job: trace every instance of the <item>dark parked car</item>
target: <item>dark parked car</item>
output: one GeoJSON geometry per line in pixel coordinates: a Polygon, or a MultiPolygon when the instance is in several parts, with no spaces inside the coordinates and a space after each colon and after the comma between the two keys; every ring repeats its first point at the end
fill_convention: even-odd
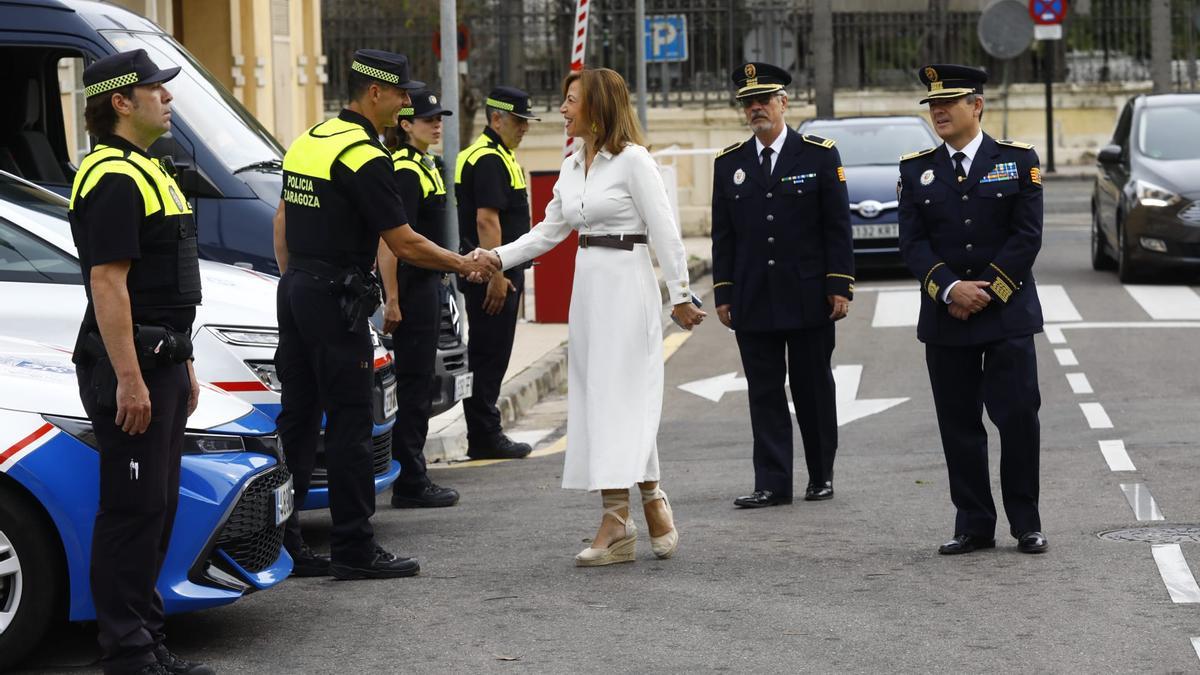
{"type": "Polygon", "coordinates": [[[1152,269],[1200,269],[1200,170],[1200,94],[1137,95],[1126,104],[1119,118],[1111,142],[1100,150],[1092,206],[1091,253],[1093,269],[1116,269],[1121,282],[1133,281],[1152,269]]]}
{"type": "Polygon", "coordinates": [[[901,155],[938,145],[939,141],[922,118],[914,116],[883,116],[809,120],[799,124],[798,131],[835,140],[844,166],[849,196],[857,268],[901,265],[899,254],[896,186],[899,177],[898,164],[901,155]]]}

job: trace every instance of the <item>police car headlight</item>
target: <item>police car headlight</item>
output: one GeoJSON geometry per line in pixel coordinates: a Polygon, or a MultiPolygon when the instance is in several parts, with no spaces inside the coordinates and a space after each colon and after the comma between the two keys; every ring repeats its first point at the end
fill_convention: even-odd
{"type": "Polygon", "coordinates": [[[1148,207],[1167,207],[1180,201],[1180,196],[1166,189],[1143,180],[1137,180],[1135,183],[1135,191],[1136,197],[1140,205],[1148,207]]]}
{"type": "Polygon", "coordinates": [[[279,343],[279,334],[277,330],[269,330],[223,327],[209,327],[219,339],[229,344],[256,347],[277,347],[279,343]]]}
{"type": "Polygon", "coordinates": [[[43,415],[44,420],[91,448],[98,450],[98,444],[91,421],[85,419],[43,415]]]}
{"type": "Polygon", "coordinates": [[[282,391],[282,385],[274,361],[257,361],[249,360],[244,363],[268,389],[277,393],[282,391]]]}
{"type": "Polygon", "coordinates": [[[243,452],[247,450],[245,442],[241,436],[231,435],[201,434],[186,433],[182,453],[186,455],[209,454],[243,452]]]}

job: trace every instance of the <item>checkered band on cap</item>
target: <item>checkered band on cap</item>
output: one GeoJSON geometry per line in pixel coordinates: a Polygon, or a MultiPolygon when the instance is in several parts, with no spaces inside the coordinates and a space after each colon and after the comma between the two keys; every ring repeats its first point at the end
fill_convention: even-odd
{"type": "Polygon", "coordinates": [[[486,106],[492,107],[501,110],[511,112],[515,110],[515,105],[489,97],[485,101],[486,106]]]}
{"type": "Polygon", "coordinates": [[[406,117],[413,116],[415,113],[414,108],[410,107],[406,107],[399,110],[398,116],[402,117],[406,117]]]}
{"type": "Polygon", "coordinates": [[[400,83],[400,77],[397,75],[354,61],[351,66],[352,70],[376,79],[396,85],[400,83]]]}
{"type": "Polygon", "coordinates": [[[123,87],[137,83],[139,79],[138,73],[134,72],[105,80],[86,87],[85,90],[85,97],[88,98],[114,90],[123,87]]]}

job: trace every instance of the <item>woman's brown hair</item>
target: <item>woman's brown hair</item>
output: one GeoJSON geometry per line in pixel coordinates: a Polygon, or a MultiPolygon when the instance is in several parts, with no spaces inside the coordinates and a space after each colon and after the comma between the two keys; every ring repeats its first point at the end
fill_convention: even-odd
{"type": "Polygon", "coordinates": [[[628,143],[645,145],[641,129],[632,107],[628,86],[620,74],[608,68],[597,68],[570,72],[563,81],[562,91],[565,100],[570,84],[579,81],[580,105],[584,119],[578,120],[592,129],[596,149],[604,149],[615,155],[620,153],[628,143]]]}

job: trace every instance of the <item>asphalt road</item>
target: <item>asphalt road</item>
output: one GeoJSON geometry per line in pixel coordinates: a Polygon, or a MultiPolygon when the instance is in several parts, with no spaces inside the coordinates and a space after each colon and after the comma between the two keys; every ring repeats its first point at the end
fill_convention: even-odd
{"type": "MultiPolygon", "coordinates": [[[[1042,519],[1052,550],[1037,557],[1017,553],[1002,514],[997,550],[953,557],[937,556],[935,547],[953,534],[947,480],[921,348],[912,325],[903,324],[904,291],[916,293],[915,283],[898,274],[861,280],[849,318],[839,324],[835,365],[862,373],[857,399],[906,399],[841,426],[834,500],[753,511],[734,510],[731,499],[753,488],[746,392],[728,390],[717,403],[678,386],[741,371],[733,336],[712,319],[686,340],[669,361],[660,444],[665,489],[670,493],[682,541],[675,559],[656,561],[643,535],[636,564],[577,570],[571,561],[599,521],[599,496],[560,490],[561,455],[435,470],[435,480],[463,491],[459,507],[434,511],[396,511],[382,498],[375,522],[380,541],[422,561],[421,577],[392,581],[294,580],[224,608],[173,618],[170,643],[175,650],[229,672],[858,672],[1169,672],[1200,671],[1192,639],[1200,636],[1200,597],[1187,566],[1200,564],[1200,546],[1107,541],[1096,534],[1115,529],[1200,523],[1197,494],[1200,387],[1197,378],[1200,296],[1180,278],[1147,290],[1122,288],[1112,273],[1092,272],[1088,258],[1088,183],[1048,180],[1045,246],[1035,269],[1059,328],[1036,338],[1042,396],[1042,519]],[[1121,486],[1139,484],[1142,517],[1150,518],[1149,493],[1164,520],[1141,522],[1121,486]]],[[[75,670],[95,658],[92,628],[64,629],[38,655],[36,670],[75,670]]],[[[542,404],[520,427],[552,447],[563,430],[565,405],[558,399],[542,404]]],[[[304,520],[312,542],[323,546],[327,518],[315,513],[304,520]]],[[[797,446],[797,491],[807,479],[797,446]]],[[[993,475],[998,474],[998,444],[993,442],[993,475]]]]}

